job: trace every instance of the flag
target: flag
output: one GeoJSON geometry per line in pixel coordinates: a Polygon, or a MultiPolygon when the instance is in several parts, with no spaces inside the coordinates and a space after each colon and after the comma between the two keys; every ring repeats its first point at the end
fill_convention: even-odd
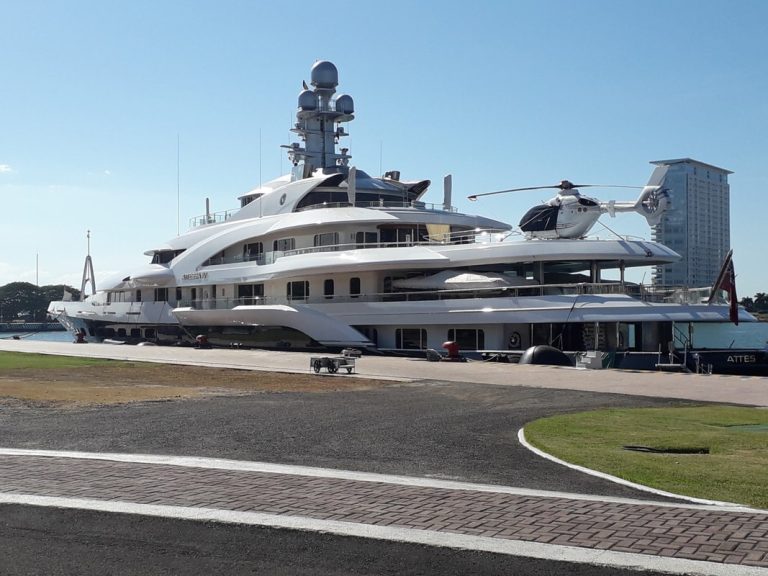
{"type": "Polygon", "coordinates": [[[717,280],[713,286],[709,301],[711,303],[717,292],[720,290],[727,292],[729,304],[729,319],[736,325],[738,325],[738,301],[736,292],[735,275],[735,270],[732,258],[732,250],[730,250],[727,255],[724,263],[717,280]]]}

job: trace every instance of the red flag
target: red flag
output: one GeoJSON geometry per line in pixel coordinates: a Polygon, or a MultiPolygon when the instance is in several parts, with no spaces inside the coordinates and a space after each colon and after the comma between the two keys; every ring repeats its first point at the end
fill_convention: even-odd
{"type": "Polygon", "coordinates": [[[735,275],[735,270],[732,258],[732,249],[727,256],[717,280],[712,289],[712,293],[710,297],[710,303],[719,289],[727,292],[729,304],[729,319],[736,325],[738,325],[738,301],[736,292],[735,275]]]}

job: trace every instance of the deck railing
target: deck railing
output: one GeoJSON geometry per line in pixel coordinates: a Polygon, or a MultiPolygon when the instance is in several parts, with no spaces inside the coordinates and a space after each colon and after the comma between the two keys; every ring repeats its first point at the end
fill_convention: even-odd
{"type": "Polygon", "coordinates": [[[509,298],[559,296],[605,295],[627,295],[644,302],[657,303],[681,303],[688,304],[701,303],[700,290],[692,290],[680,287],[657,287],[614,282],[616,283],[589,283],[530,285],[514,287],[471,289],[453,289],[389,292],[353,295],[311,296],[305,298],[269,297],[264,296],[180,301],[177,306],[198,309],[230,309],[237,306],[252,305],[278,305],[327,304],[357,302],[379,302],[418,301],[504,297],[509,298]],[[686,296],[694,296],[686,301],[686,296]]]}
{"type": "Polygon", "coordinates": [[[509,230],[493,229],[476,229],[478,230],[455,232],[440,234],[432,234],[421,240],[365,242],[355,242],[306,247],[283,251],[271,251],[254,254],[244,254],[240,253],[229,256],[215,256],[204,262],[201,266],[208,266],[248,262],[254,262],[259,265],[272,264],[282,257],[324,252],[364,249],[444,245],[500,242],[508,237],[517,233],[509,230]]]}
{"type": "MultiPolygon", "coordinates": [[[[442,204],[426,203],[419,201],[361,201],[355,202],[354,207],[377,209],[414,209],[421,210],[450,212],[454,213],[459,211],[456,207],[450,206],[446,209],[442,204]]],[[[189,219],[189,228],[195,228],[200,226],[224,222],[232,218],[233,215],[237,213],[240,209],[229,209],[224,211],[196,216],[189,219]]],[[[303,211],[330,208],[349,207],[353,205],[348,202],[324,202],[299,208],[297,212],[303,211]]]]}

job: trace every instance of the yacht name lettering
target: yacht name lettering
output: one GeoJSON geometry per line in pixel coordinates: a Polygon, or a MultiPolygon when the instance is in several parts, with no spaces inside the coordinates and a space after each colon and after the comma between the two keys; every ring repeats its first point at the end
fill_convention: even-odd
{"type": "Polygon", "coordinates": [[[754,363],[757,361],[755,355],[729,355],[726,362],[733,363],[754,363]]]}
{"type": "Polygon", "coordinates": [[[208,272],[197,272],[193,273],[189,273],[182,275],[182,281],[199,280],[206,280],[208,277],[208,272]]]}

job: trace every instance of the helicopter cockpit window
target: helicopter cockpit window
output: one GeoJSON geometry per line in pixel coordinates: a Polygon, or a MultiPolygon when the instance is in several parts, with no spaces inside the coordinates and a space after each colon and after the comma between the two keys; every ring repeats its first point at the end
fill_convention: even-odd
{"type": "Polygon", "coordinates": [[[519,224],[520,228],[526,232],[553,230],[556,228],[559,206],[540,205],[532,208],[524,215],[519,224]]]}

